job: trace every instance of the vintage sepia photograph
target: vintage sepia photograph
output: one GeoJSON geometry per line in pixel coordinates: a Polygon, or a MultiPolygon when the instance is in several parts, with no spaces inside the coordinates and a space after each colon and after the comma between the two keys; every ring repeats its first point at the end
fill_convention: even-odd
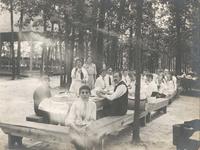
{"type": "Polygon", "coordinates": [[[0,150],[200,150],[200,0],[0,0],[0,150]]]}

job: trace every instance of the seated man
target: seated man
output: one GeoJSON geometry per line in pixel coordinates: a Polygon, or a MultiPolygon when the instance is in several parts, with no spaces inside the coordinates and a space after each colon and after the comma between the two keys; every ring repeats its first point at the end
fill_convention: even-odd
{"type": "Polygon", "coordinates": [[[128,89],[126,85],[122,80],[122,74],[119,72],[115,72],[113,78],[115,84],[114,93],[112,95],[108,95],[103,93],[98,93],[97,95],[101,97],[106,98],[108,101],[108,103],[104,108],[105,115],[117,116],[120,115],[125,115],[127,111],[128,105],[128,89]]]}

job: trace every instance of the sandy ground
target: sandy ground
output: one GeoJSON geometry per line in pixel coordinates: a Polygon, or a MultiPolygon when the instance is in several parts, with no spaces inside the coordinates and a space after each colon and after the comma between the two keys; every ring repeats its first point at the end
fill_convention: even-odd
{"type": "MultiPolygon", "coordinates": [[[[133,145],[130,143],[131,139],[131,129],[128,129],[122,132],[117,136],[109,136],[105,141],[105,150],[167,150],[175,150],[175,146],[173,146],[172,141],[172,124],[182,123],[187,120],[198,119],[200,118],[200,98],[198,97],[181,96],[177,99],[168,107],[167,114],[164,114],[156,118],[145,126],[141,128],[140,132],[140,136],[142,141],[140,145],[133,145]]],[[[0,78],[0,120],[25,120],[26,116],[34,113],[33,108],[33,104],[32,95],[34,90],[38,85],[40,81],[36,78],[30,78],[11,81],[7,78],[0,78]]],[[[61,144],[57,145],[49,143],[45,143],[31,140],[32,139],[25,139],[24,141],[25,149],[36,150],[74,150],[73,146],[68,144],[62,145],[61,144]]],[[[7,149],[7,136],[0,130],[0,150],[4,150],[7,149]]]]}

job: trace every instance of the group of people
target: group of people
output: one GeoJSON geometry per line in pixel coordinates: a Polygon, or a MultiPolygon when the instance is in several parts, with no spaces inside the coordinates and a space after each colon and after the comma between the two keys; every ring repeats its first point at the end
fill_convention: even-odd
{"type": "MultiPolygon", "coordinates": [[[[89,125],[92,121],[96,120],[96,110],[97,110],[95,102],[89,100],[90,95],[96,96],[107,99],[107,104],[103,108],[104,116],[114,116],[125,115],[127,111],[128,107],[128,99],[135,99],[135,85],[136,79],[134,71],[122,70],[124,71],[113,72],[112,68],[102,69],[98,77],[96,78],[97,74],[96,67],[94,63],[92,63],[92,58],[88,56],[87,62],[83,65],[81,59],[76,59],[75,66],[72,70],[71,74],[72,82],[69,91],[75,93],[79,96],[80,101],[74,101],[71,107],[65,122],[65,124],[70,126],[77,130],[81,126],[85,126],[89,125]]],[[[145,71],[144,72],[141,77],[140,99],[147,99],[150,97],[162,98],[172,94],[176,91],[177,87],[177,81],[175,76],[169,73],[169,72],[166,68],[164,71],[160,71],[157,73],[152,74],[145,71]]],[[[46,97],[52,96],[49,91],[50,90],[46,90],[48,85],[46,85],[38,90],[41,91],[41,89],[45,89],[46,97]]],[[[37,110],[40,100],[37,101],[39,102],[35,104],[35,109],[40,116],[40,112],[37,110]]],[[[35,99],[38,95],[34,93],[35,99]]]]}
{"type": "MultiPolygon", "coordinates": [[[[96,78],[97,74],[96,67],[94,63],[92,63],[92,58],[89,56],[84,66],[79,58],[78,60],[77,58],[75,66],[72,70],[71,74],[72,82],[69,91],[77,94],[85,102],[75,102],[72,106],[71,111],[69,115],[68,122],[72,122],[79,125],[80,122],[85,124],[84,118],[86,119],[87,125],[90,119],[92,121],[96,119],[96,108],[94,102],[89,101],[89,97],[91,94],[95,96],[101,97],[107,99],[107,105],[103,107],[105,115],[122,115],[126,114],[128,106],[128,99],[134,99],[135,93],[135,83],[136,81],[135,72],[126,70],[115,72],[113,73],[111,66],[106,69],[102,69],[99,76],[96,78]],[[87,90],[87,92],[84,91],[87,90]]],[[[151,74],[146,71],[145,70],[141,77],[141,82],[140,99],[148,99],[149,97],[162,98],[172,94],[176,91],[177,87],[177,80],[175,76],[170,73],[168,69],[166,69],[163,71],[160,70],[158,73],[151,74]]]]}

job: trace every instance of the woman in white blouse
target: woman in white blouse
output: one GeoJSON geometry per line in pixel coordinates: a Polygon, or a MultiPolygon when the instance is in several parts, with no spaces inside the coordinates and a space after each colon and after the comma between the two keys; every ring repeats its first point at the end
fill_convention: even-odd
{"type": "Polygon", "coordinates": [[[71,75],[72,81],[69,91],[77,94],[78,96],[79,89],[81,86],[86,84],[88,80],[88,74],[85,68],[83,66],[82,68],[82,63],[81,59],[77,58],[76,61],[75,65],[76,65],[72,70],[71,75]]]}
{"type": "Polygon", "coordinates": [[[82,66],[87,70],[88,76],[88,84],[91,90],[92,88],[93,90],[95,82],[97,73],[96,69],[96,65],[92,62],[92,58],[93,57],[89,56],[86,61],[86,63],[82,66]]]}

